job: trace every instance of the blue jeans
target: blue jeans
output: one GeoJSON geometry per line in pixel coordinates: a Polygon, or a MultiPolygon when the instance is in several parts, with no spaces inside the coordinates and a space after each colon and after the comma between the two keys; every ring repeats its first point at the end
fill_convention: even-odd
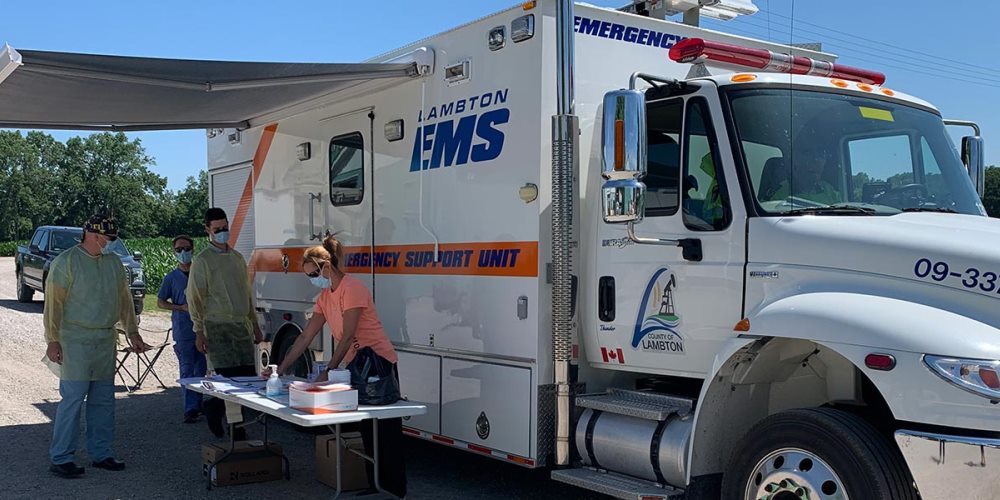
{"type": "MultiPolygon", "coordinates": [[[[204,377],[207,371],[205,355],[198,351],[193,340],[189,342],[185,341],[174,343],[174,350],[179,362],[179,366],[180,378],[197,377],[204,377]]],[[[182,387],[182,393],[184,401],[184,409],[185,413],[190,411],[201,410],[202,400],[202,394],[194,391],[190,391],[182,387]]]]}
{"type": "Polygon", "coordinates": [[[115,410],[114,381],[110,379],[97,381],[60,381],[60,392],[61,398],[54,423],[53,435],[50,451],[50,457],[53,464],[73,463],[80,431],[80,415],[86,398],[86,437],[88,454],[92,461],[99,461],[113,457],[112,447],[114,438],[115,410]]]}

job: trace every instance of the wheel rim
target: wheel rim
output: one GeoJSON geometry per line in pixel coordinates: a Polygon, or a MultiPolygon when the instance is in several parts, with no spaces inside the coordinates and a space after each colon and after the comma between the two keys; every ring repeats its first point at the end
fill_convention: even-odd
{"type": "Polygon", "coordinates": [[[849,500],[843,483],[837,474],[827,463],[811,452],[796,448],[784,448],[771,452],[758,462],[748,478],[744,498],[750,500],[849,500]]]}

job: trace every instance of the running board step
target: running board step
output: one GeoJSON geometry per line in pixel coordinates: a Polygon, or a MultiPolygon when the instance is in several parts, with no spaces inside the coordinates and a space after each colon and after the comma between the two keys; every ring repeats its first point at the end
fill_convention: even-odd
{"type": "Polygon", "coordinates": [[[576,406],[596,410],[662,422],[666,420],[675,414],[683,416],[691,412],[693,408],[692,400],[649,392],[618,389],[610,389],[604,394],[577,395],[576,406]]]}
{"type": "Polygon", "coordinates": [[[684,498],[684,491],[667,486],[663,486],[610,472],[599,471],[591,468],[576,468],[572,469],[554,470],[551,474],[552,479],[568,484],[623,500],[651,500],[655,499],[668,500],[679,500],[684,498]]]}

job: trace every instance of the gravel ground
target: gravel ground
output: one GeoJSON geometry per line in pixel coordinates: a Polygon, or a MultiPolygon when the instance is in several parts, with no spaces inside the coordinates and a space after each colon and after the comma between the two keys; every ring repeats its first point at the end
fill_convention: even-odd
{"type": "MultiPolygon", "coordinates": [[[[165,351],[155,367],[167,387],[163,388],[147,381],[141,390],[129,395],[121,385],[117,391],[115,453],[129,465],[125,472],[110,472],[88,467],[83,478],[70,480],[56,478],[47,471],[51,426],[59,399],[57,380],[40,360],[44,353],[41,294],[36,294],[35,303],[21,304],[15,300],[14,264],[12,258],[0,258],[0,381],[0,444],[7,459],[4,473],[0,473],[0,498],[201,498],[224,499],[300,497],[309,498],[333,494],[333,490],[314,479],[314,436],[280,423],[270,425],[271,439],[282,445],[291,462],[291,480],[221,488],[207,492],[201,474],[200,444],[214,441],[203,422],[189,426],[181,423],[181,395],[175,381],[178,375],[176,358],[170,350],[165,351]]],[[[547,471],[522,469],[516,466],[410,438],[405,440],[410,498],[458,499],[463,498],[600,498],[585,491],[551,481],[547,471]]],[[[144,313],[141,328],[160,332],[169,327],[169,315],[144,313]]],[[[164,333],[143,332],[147,344],[161,341],[164,333]]],[[[77,463],[90,464],[84,449],[80,450],[77,463]]],[[[250,439],[263,437],[259,429],[249,429],[250,439]]]]}
{"type": "MultiPolygon", "coordinates": [[[[200,444],[214,441],[203,422],[190,426],[181,423],[181,395],[175,381],[178,373],[176,357],[167,349],[156,365],[165,389],[147,381],[142,389],[129,395],[121,385],[117,388],[116,454],[129,465],[125,472],[111,472],[89,468],[83,478],[71,480],[57,479],[47,471],[51,426],[59,399],[57,380],[40,360],[45,349],[42,331],[42,295],[36,294],[36,302],[22,305],[15,300],[14,267],[12,258],[0,258],[0,381],[0,441],[6,461],[6,473],[0,473],[0,499],[41,498],[209,498],[213,499],[276,498],[293,495],[306,498],[331,495],[334,490],[314,479],[314,436],[280,422],[270,424],[271,439],[281,444],[291,462],[291,480],[221,488],[207,492],[201,474],[200,444]]],[[[546,470],[530,470],[415,439],[405,439],[410,499],[607,498],[550,480],[546,470]]],[[[995,488],[1000,482],[996,461],[990,460],[988,471],[981,471],[978,453],[948,448],[948,481],[924,486],[924,498],[998,499],[995,488]]],[[[141,327],[147,343],[159,342],[170,323],[166,314],[148,313],[143,316],[141,327]]],[[[917,465],[917,474],[938,470],[936,444],[915,442],[924,458],[917,465]]],[[[84,449],[80,450],[77,463],[90,464],[84,449]]],[[[250,439],[263,438],[259,429],[250,428],[250,439]]]]}

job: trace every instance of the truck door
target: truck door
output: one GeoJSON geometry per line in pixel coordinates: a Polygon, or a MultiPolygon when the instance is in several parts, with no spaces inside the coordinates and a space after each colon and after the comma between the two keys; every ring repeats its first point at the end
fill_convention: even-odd
{"type": "Polygon", "coordinates": [[[660,373],[693,376],[706,374],[721,343],[733,335],[733,327],[741,318],[743,268],[745,259],[745,214],[737,202],[739,193],[731,158],[724,126],[713,119],[722,115],[714,86],[689,95],[651,100],[647,95],[647,173],[642,181],[647,185],[644,219],[635,225],[636,236],[648,238],[683,239],[700,242],[702,256],[699,262],[694,254],[675,247],[634,243],[627,234],[627,225],[599,223],[597,256],[598,286],[598,347],[587,351],[590,362],[660,373]]]}
{"type": "Polygon", "coordinates": [[[325,159],[329,174],[328,190],[323,200],[326,212],[326,225],[324,234],[334,234],[344,247],[346,262],[341,263],[345,271],[360,279],[372,290],[373,284],[371,253],[373,241],[372,210],[373,197],[372,192],[373,150],[371,137],[373,108],[366,108],[322,122],[325,149],[319,152],[325,159]]]}
{"type": "Polygon", "coordinates": [[[24,257],[24,263],[23,273],[28,283],[40,289],[44,286],[42,275],[43,269],[45,263],[48,246],[49,230],[45,229],[41,229],[36,232],[30,244],[29,251],[24,257]]]}

